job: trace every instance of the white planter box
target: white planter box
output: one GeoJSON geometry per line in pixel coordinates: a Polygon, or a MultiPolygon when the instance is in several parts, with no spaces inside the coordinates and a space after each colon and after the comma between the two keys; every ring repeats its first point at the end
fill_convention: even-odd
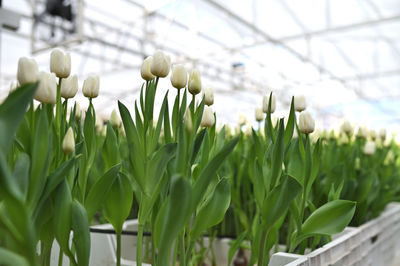
{"type": "Polygon", "coordinates": [[[342,235],[324,246],[306,255],[297,255],[280,252],[273,255],[270,262],[269,266],[280,266],[284,265],[291,266],[309,266],[342,265],[351,266],[355,265],[386,266],[399,265],[400,253],[396,251],[400,249],[400,203],[390,203],[382,214],[378,217],[357,228],[352,228],[342,235]]]}

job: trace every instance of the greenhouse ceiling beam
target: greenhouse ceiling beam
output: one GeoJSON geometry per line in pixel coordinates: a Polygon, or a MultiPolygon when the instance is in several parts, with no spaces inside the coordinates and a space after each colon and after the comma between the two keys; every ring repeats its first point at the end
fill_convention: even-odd
{"type": "Polygon", "coordinates": [[[360,80],[377,79],[382,78],[386,78],[400,75],[400,69],[396,69],[392,70],[377,72],[361,74],[356,75],[352,76],[346,76],[340,78],[347,81],[360,80]]]}

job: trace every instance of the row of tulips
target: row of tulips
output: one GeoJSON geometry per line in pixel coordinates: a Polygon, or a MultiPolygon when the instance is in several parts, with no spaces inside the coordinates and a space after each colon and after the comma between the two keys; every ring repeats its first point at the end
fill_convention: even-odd
{"type": "Polygon", "coordinates": [[[170,58],[161,51],[145,59],[140,70],[144,80],[139,97],[133,104],[132,113],[120,102],[107,124],[98,123],[93,102],[99,93],[99,78],[95,76],[88,77],[83,84],[82,92],[89,100],[89,106],[83,116],[78,104],[68,108],[68,99],[73,98],[78,90],[77,77],[70,75],[71,61],[69,54],[55,49],[51,54],[50,65],[51,74],[39,71],[34,59],[20,58],[17,77],[19,83],[0,107],[1,132],[0,137],[0,265],[49,265],[52,246],[55,239],[60,246],[59,265],[62,265],[62,255],[68,256],[72,265],[88,265],[90,254],[90,224],[100,219],[113,224],[117,239],[117,266],[121,263],[121,238],[123,223],[130,215],[138,218],[137,263],[150,262],[154,265],[198,265],[205,262],[205,256],[198,256],[198,245],[206,232],[211,236],[228,234],[235,237],[229,253],[231,260],[236,250],[245,248],[250,242],[251,258],[249,264],[267,265],[271,249],[283,243],[290,252],[304,253],[307,248],[313,249],[329,241],[331,235],[341,232],[349,223],[359,224],[379,214],[387,202],[398,199],[396,156],[387,160],[388,153],[398,151],[394,143],[371,154],[362,150],[369,145],[364,139],[347,135],[348,141],[321,136],[316,142],[310,135],[314,130],[315,124],[302,96],[293,98],[287,121],[280,119],[273,123],[272,115],[276,107],[276,99],[272,93],[264,97],[263,106],[256,110],[256,119],[265,126],[246,135],[240,131],[232,135],[226,126],[216,131],[216,118],[211,106],[214,101],[212,89],[204,89],[201,97],[202,86],[199,72],[193,69],[189,76],[183,64],[172,66],[171,85],[177,89],[174,104],[170,107],[166,93],[159,112],[158,121],[154,121],[154,103],[159,79],[167,77],[170,71],[170,58]],[[152,234],[148,241],[143,241],[145,231],[152,234]],[[35,109],[33,98],[41,103],[35,109]]]}

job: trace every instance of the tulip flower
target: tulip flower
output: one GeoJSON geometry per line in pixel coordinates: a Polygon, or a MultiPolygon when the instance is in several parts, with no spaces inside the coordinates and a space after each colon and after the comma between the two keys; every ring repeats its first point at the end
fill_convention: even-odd
{"type": "Polygon", "coordinates": [[[193,69],[190,74],[189,79],[188,89],[191,94],[194,95],[195,95],[201,92],[202,85],[201,84],[200,74],[198,70],[197,69],[193,69]]]}
{"type": "Polygon", "coordinates": [[[380,129],[379,133],[379,137],[383,140],[387,139],[386,138],[386,129],[382,128],[383,129],[380,129]]]}
{"type": "Polygon", "coordinates": [[[264,118],[264,114],[262,108],[258,107],[255,110],[255,117],[256,121],[261,122],[264,118]]]}
{"type": "Polygon", "coordinates": [[[364,154],[365,154],[369,156],[373,155],[375,153],[376,147],[376,143],[372,141],[368,141],[365,145],[363,150],[364,154]]]}
{"type": "Polygon", "coordinates": [[[97,115],[96,114],[95,127],[97,132],[101,132],[102,128],[103,128],[104,124],[103,120],[97,115]]]}
{"type": "Polygon", "coordinates": [[[153,75],[157,77],[165,77],[169,74],[170,68],[170,57],[164,54],[161,50],[157,50],[154,54],[152,59],[151,62],[150,70],[153,75]]]}
{"type": "MultiPolygon", "coordinates": [[[[264,113],[266,113],[268,112],[269,102],[269,98],[270,98],[269,94],[265,94],[267,95],[264,95],[263,100],[263,109],[264,113]]],[[[271,113],[275,113],[274,112],[276,108],[276,99],[274,94],[272,94],[271,103],[271,113]]]]}
{"type": "Polygon", "coordinates": [[[305,110],[306,108],[306,100],[304,95],[297,95],[295,96],[294,97],[294,107],[296,111],[301,112],[305,110]]]}
{"type": "Polygon", "coordinates": [[[75,102],[75,117],[77,120],[81,118],[81,114],[82,115],[80,106],[78,102],[75,102]]]}
{"type": "Polygon", "coordinates": [[[376,138],[376,131],[374,130],[370,130],[369,133],[370,138],[373,140],[377,139],[376,138]]]}
{"type": "Polygon", "coordinates": [[[315,127],[315,122],[311,115],[308,111],[303,111],[305,112],[301,112],[299,118],[299,131],[305,134],[309,134],[313,132],[315,127]]]}
{"type": "Polygon", "coordinates": [[[205,88],[203,92],[204,93],[205,103],[206,105],[211,106],[214,102],[214,96],[212,88],[205,88]]]}
{"type": "Polygon", "coordinates": [[[350,122],[346,119],[345,119],[342,124],[341,127],[341,131],[349,137],[351,137],[353,135],[353,131],[354,131],[353,127],[350,122]]]}
{"type": "Polygon", "coordinates": [[[76,94],[78,90],[78,79],[76,75],[74,75],[64,79],[63,80],[61,84],[61,96],[66,99],[73,98],[76,94]]]}
{"type": "Polygon", "coordinates": [[[111,114],[110,119],[110,123],[113,128],[116,129],[120,126],[120,122],[121,122],[119,117],[115,109],[114,109],[111,114]]]}
{"type": "Polygon", "coordinates": [[[39,78],[38,73],[39,75],[38,66],[35,60],[24,57],[23,57],[19,59],[18,64],[17,78],[20,85],[23,85],[29,83],[38,81],[39,78]]]}
{"type": "Polygon", "coordinates": [[[186,87],[187,81],[187,72],[184,66],[180,64],[176,64],[178,65],[174,65],[172,69],[172,74],[170,79],[171,81],[172,86],[179,90],[179,89],[184,88],[186,87]]]}
{"type": "Polygon", "coordinates": [[[62,148],[65,155],[69,155],[70,154],[74,151],[75,147],[75,144],[74,135],[73,131],[71,127],[69,127],[65,136],[64,137],[62,144],[62,148]]]}
{"type": "Polygon", "coordinates": [[[70,75],[71,67],[71,58],[69,53],[65,53],[59,49],[55,49],[51,52],[50,63],[50,71],[60,78],[66,78],[70,75]]]}
{"type": "Polygon", "coordinates": [[[190,109],[188,107],[185,111],[184,116],[184,122],[186,130],[190,133],[192,132],[193,128],[193,123],[190,109]]]}
{"type": "Polygon", "coordinates": [[[34,97],[37,100],[43,103],[50,103],[55,104],[56,102],[57,86],[56,77],[53,73],[49,73],[42,71],[40,71],[38,77],[39,75],[39,84],[34,97]]]}
{"type": "Polygon", "coordinates": [[[155,76],[150,72],[151,65],[153,58],[152,56],[147,56],[149,57],[146,57],[142,64],[141,69],[141,75],[144,80],[149,81],[155,78],[155,76]]]}
{"type": "Polygon", "coordinates": [[[240,115],[239,113],[239,117],[238,122],[239,126],[242,126],[246,124],[247,119],[245,115],[241,113],[240,115]]]}
{"type": "Polygon", "coordinates": [[[213,112],[212,108],[206,105],[204,107],[203,114],[201,122],[201,126],[204,127],[212,127],[214,125],[215,121],[214,113],[213,112]]]}
{"type": "Polygon", "coordinates": [[[98,96],[99,92],[99,77],[96,75],[92,75],[94,76],[89,76],[84,82],[83,86],[82,91],[85,97],[91,98],[95,98],[98,96]]]}
{"type": "Polygon", "coordinates": [[[359,128],[356,136],[361,138],[365,138],[363,139],[367,138],[369,133],[367,127],[365,126],[360,126],[359,128]]]}

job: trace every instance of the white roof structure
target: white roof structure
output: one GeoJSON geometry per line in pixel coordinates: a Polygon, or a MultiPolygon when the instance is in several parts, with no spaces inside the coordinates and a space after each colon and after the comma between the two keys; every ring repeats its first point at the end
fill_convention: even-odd
{"type": "MultiPolygon", "coordinates": [[[[61,44],[72,53],[72,73],[78,73],[81,85],[88,74],[95,73],[101,76],[101,96],[94,101],[95,107],[107,117],[116,106],[118,98],[132,108],[141,85],[140,66],[144,57],[151,54],[158,48],[170,54],[173,63],[183,63],[188,69],[199,68],[204,86],[214,87],[215,99],[214,107],[218,122],[236,124],[240,112],[244,113],[254,122],[254,108],[262,103],[262,95],[273,90],[277,98],[277,116],[287,116],[291,95],[304,94],[308,102],[309,110],[317,117],[317,128],[335,128],[343,117],[359,124],[366,124],[375,130],[385,126],[390,131],[400,131],[400,4],[398,0],[230,0],[112,0],[71,0],[73,6],[82,11],[78,19],[78,38],[72,39],[63,35],[50,37],[48,25],[33,28],[33,9],[36,15],[43,11],[46,0],[33,1],[34,9],[29,0],[3,0],[3,9],[15,11],[20,17],[20,28],[16,31],[4,27],[1,32],[0,99],[7,96],[10,82],[15,79],[18,57],[23,56],[32,56],[36,58],[41,69],[49,70],[50,47],[61,44]]],[[[157,102],[161,101],[162,95],[169,87],[171,100],[175,95],[168,78],[161,82],[157,102]]],[[[87,105],[87,100],[81,95],[76,98],[83,106],[87,105]]],[[[63,25],[56,18],[55,25],[63,25]]]]}

